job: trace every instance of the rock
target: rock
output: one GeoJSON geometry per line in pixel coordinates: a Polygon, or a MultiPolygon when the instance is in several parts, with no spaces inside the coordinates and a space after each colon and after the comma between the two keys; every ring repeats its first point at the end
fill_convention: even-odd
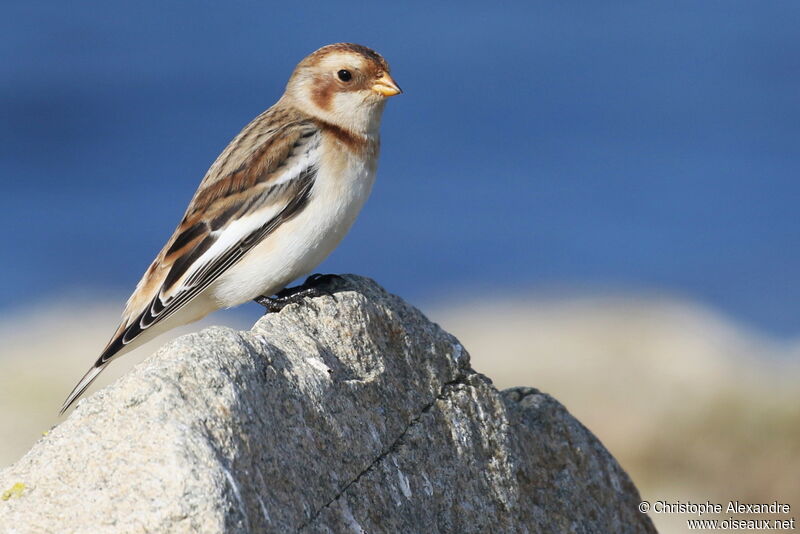
{"type": "Polygon", "coordinates": [[[487,378],[470,369],[469,356],[457,339],[426,319],[420,312],[367,279],[348,276],[331,284],[333,295],[307,300],[261,318],[249,333],[214,327],[172,341],[113,385],[80,402],[70,417],[47,434],[16,464],[0,472],[0,531],[14,533],[63,532],[99,533],[338,532],[656,532],[647,516],[638,512],[639,495],[629,478],[596,438],[551,397],[528,387],[498,392],[487,378]]]}

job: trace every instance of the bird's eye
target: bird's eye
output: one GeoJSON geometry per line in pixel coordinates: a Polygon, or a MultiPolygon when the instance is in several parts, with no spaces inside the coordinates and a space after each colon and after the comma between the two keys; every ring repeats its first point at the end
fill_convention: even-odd
{"type": "Polygon", "coordinates": [[[350,71],[345,69],[340,69],[337,74],[339,79],[344,82],[348,82],[352,79],[352,75],[350,71]]]}

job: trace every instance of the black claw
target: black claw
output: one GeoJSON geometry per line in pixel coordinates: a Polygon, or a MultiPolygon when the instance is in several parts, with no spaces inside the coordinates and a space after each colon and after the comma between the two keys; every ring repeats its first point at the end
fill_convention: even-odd
{"type": "Polygon", "coordinates": [[[254,301],[266,308],[268,312],[279,312],[286,306],[290,304],[297,303],[307,298],[313,298],[321,296],[332,296],[335,300],[335,296],[330,287],[331,282],[343,281],[343,278],[334,274],[313,274],[307,278],[302,285],[283,289],[272,297],[264,296],[257,297],[254,301]]]}

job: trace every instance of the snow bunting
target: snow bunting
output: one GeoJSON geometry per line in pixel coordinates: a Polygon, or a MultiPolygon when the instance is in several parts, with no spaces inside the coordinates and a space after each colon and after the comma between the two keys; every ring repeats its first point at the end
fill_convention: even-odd
{"type": "Polygon", "coordinates": [[[379,152],[379,126],[386,98],[402,92],[389,73],[388,63],[375,51],[357,44],[342,43],[325,46],[302,60],[293,72],[279,101],[252,121],[227,146],[208,170],[178,227],[142,277],[128,301],[120,325],[96,362],[72,391],[62,406],[61,414],[79,397],[110,361],[163,332],[197,320],[218,309],[235,306],[254,299],[262,303],[293,280],[311,272],[336,247],[351,226],[369,194],[374,180],[379,152]]]}

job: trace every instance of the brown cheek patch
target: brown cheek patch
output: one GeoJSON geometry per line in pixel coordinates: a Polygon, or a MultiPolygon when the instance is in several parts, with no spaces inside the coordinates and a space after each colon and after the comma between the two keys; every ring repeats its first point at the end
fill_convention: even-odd
{"type": "Polygon", "coordinates": [[[312,92],[312,100],[319,108],[326,111],[330,111],[335,90],[335,83],[332,79],[329,78],[325,79],[317,79],[314,84],[314,88],[312,92]]]}

